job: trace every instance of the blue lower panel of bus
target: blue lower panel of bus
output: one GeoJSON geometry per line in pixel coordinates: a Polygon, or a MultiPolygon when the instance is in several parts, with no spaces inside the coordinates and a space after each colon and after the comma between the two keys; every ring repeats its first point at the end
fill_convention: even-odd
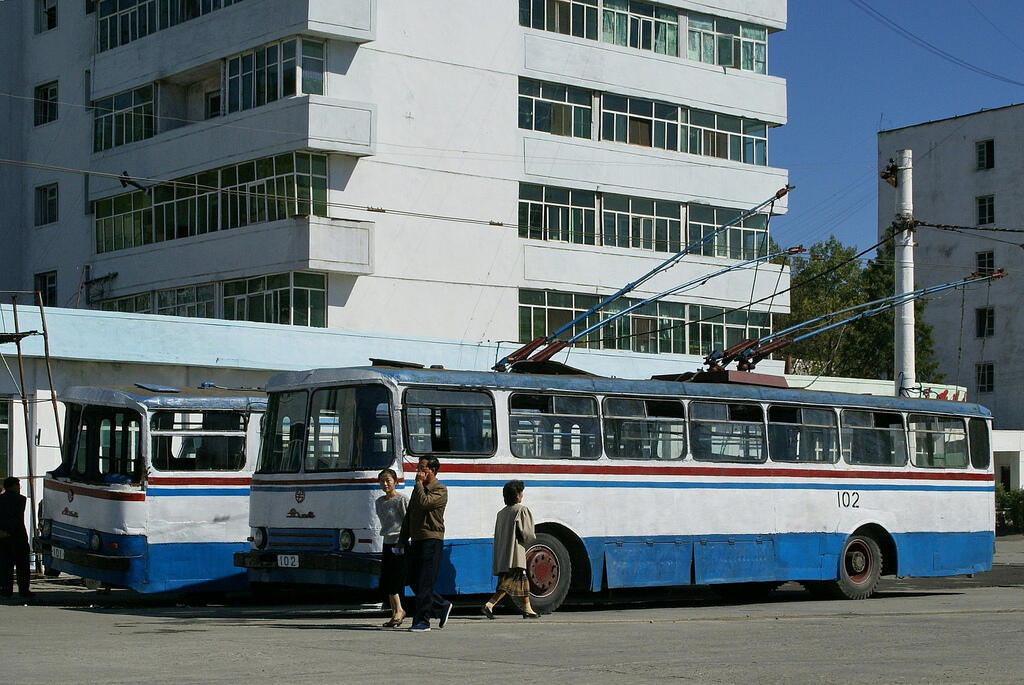
{"type": "Polygon", "coordinates": [[[37,548],[42,552],[44,565],[49,568],[114,587],[126,588],[142,593],[181,592],[225,592],[246,590],[248,582],[245,572],[232,564],[233,553],[246,549],[248,543],[175,543],[147,545],[146,537],[104,534],[102,548],[98,553],[68,544],[67,540],[40,540],[37,548]],[[61,559],[53,557],[53,547],[60,547],[61,559]]]}
{"type": "MultiPolygon", "coordinates": [[[[589,538],[582,541],[589,568],[589,589],[669,586],[783,580],[824,580],[837,578],[840,558],[847,536],[843,534],[797,533],[793,534],[733,535],[689,537],[680,536],[589,538]]],[[[911,533],[894,535],[899,576],[935,576],[968,574],[990,569],[995,536],[990,532],[963,532],[959,533],[911,533]]],[[[446,540],[437,588],[441,594],[473,594],[493,592],[496,583],[492,573],[492,540],[446,540]]],[[[253,581],[334,584],[368,588],[377,587],[373,577],[310,569],[269,569],[252,572],[253,581]]]]}

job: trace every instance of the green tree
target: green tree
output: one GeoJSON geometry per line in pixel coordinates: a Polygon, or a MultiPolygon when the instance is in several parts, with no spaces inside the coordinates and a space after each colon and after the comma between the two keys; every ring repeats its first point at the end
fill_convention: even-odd
{"type": "MultiPolygon", "coordinates": [[[[894,241],[890,240],[880,246],[875,257],[862,268],[858,260],[851,260],[857,249],[842,244],[832,236],[828,240],[814,245],[809,249],[809,259],[794,259],[792,268],[791,314],[787,318],[787,326],[861,303],[877,300],[893,294],[894,278],[894,241]]],[[[791,347],[787,353],[799,361],[796,371],[853,377],[892,379],[894,366],[894,311],[890,310],[812,337],[791,347]]],[[[919,299],[915,303],[916,372],[918,382],[941,382],[934,357],[934,340],[931,326],[923,322],[922,313],[927,303],[919,299]]]]}

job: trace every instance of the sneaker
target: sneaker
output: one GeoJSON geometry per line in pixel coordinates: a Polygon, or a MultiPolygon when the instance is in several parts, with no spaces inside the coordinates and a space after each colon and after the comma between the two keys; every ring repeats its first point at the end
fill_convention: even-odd
{"type": "Polygon", "coordinates": [[[414,623],[409,629],[410,632],[426,632],[431,630],[429,623],[414,623]]]}
{"type": "Polygon", "coordinates": [[[445,608],[442,610],[442,614],[439,620],[438,625],[438,629],[443,629],[446,625],[453,607],[453,603],[447,600],[445,608]]]}

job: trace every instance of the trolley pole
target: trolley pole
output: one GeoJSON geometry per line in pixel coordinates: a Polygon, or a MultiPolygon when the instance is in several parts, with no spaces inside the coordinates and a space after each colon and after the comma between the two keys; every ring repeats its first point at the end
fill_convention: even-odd
{"type": "MultiPolygon", "coordinates": [[[[913,248],[914,242],[912,184],[912,150],[904,149],[896,153],[896,181],[895,224],[900,230],[895,243],[894,286],[895,294],[904,293],[914,290],[914,267],[913,248]]],[[[915,346],[915,323],[914,300],[898,305],[895,311],[894,334],[894,388],[896,396],[908,395],[916,385],[915,346]]]]}

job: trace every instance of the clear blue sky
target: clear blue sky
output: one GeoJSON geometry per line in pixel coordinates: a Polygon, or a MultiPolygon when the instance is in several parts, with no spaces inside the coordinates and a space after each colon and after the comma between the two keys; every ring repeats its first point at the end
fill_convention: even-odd
{"type": "Polygon", "coordinates": [[[977,68],[1024,84],[1024,0],[788,0],[788,29],[769,38],[769,73],[788,79],[788,124],[770,132],[770,165],[788,169],[794,190],[789,197],[788,215],[772,219],[773,238],[782,247],[802,243],[807,247],[834,235],[843,243],[865,249],[877,242],[877,131],[1024,102],[1024,87],[974,72],[930,51],[876,19],[858,5],[866,5],[925,43],[977,68]]]}

